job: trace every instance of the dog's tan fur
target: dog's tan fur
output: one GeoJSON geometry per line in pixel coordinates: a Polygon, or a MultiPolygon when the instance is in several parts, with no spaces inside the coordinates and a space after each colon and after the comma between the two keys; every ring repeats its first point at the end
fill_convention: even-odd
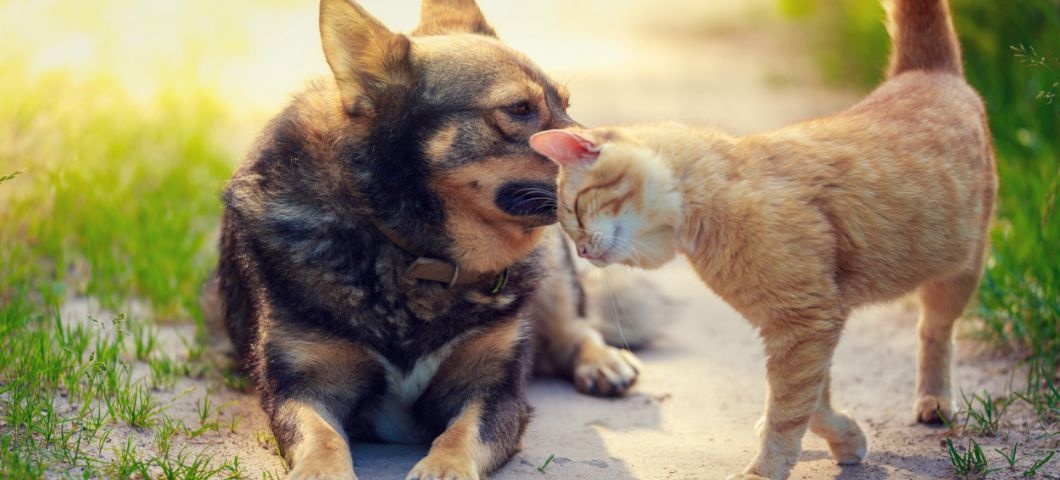
{"type": "Polygon", "coordinates": [[[529,174],[543,178],[555,178],[556,167],[545,162],[529,165],[511,162],[503,158],[490,158],[476,163],[454,168],[431,180],[433,188],[448,203],[462,208],[454,208],[452,215],[447,218],[446,225],[458,248],[453,251],[454,258],[464,267],[474,271],[497,271],[529,253],[539,242],[547,229],[537,228],[528,230],[526,226],[493,207],[494,197],[491,193],[506,182],[529,174]]]}
{"type": "Polygon", "coordinates": [[[983,103],[961,75],[959,52],[944,0],[898,0],[893,11],[895,45],[890,78],[859,104],[839,114],[759,135],[735,137],[711,130],[669,125],[546,132],[533,137],[531,144],[563,165],[560,177],[560,220],[583,254],[598,264],[617,262],[644,267],[656,267],[681,251],[711,288],[759,329],[767,353],[768,401],[759,429],[761,448],[744,473],[731,477],[785,479],[797,458],[806,427],[828,440],[834,458],[842,464],[860,462],[866,454],[866,439],[854,420],[831,407],[827,370],[847,316],[859,306],[892,299],[915,290],[921,301],[915,418],[924,423],[953,415],[950,372],[952,326],[974,293],[982,268],[996,188],[995,166],[983,103]]]}

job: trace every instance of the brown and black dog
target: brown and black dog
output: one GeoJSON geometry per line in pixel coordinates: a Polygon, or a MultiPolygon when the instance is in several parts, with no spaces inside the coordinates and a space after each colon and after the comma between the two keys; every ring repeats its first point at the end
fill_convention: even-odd
{"type": "Polygon", "coordinates": [[[203,297],[207,313],[222,317],[243,368],[252,376],[279,443],[292,468],[288,478],[355,478],[349,442],[360,439],[433,444],[428,455],[414,467],[408,479],[477,479],[505,463],[518,448],[530,414],[525,395],[527,376],[536,365],[538,371],[572,378],[580,391],[602,395],[622,395],[637,378],[636,360],[627,352],[609,347],[579,312],[583,299],[565,243],[554,233],[556,166],[530,149],[527,140],[535,132],[576,125],[566,112],[567,94],[527,59],[499,42],[473,0],[423,0],[421,25],[409,36],[393,33],[357,5],[344,0],[322,0],[320,14],[321,40],[334,77],[309,87],[269,124],[255,149],[227,185],[218,271],[203,297]]]}

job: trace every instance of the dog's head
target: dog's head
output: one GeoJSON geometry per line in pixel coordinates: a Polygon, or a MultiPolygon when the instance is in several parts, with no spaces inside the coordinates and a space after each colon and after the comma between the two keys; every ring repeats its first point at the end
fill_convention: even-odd
{"type": "Polygon", "coordinates": [[[496,271],[509,265],[532,250],[545,226],[555,222],[555,165],[529,148],[528,138],[538,131],[575,125],[566,113],[568,94],[525,57],[500,42],[473,0],[423,0],[420,26],[408,36],[391,32],[359,6],[347,0],[322,0],[320,22],[324,51],[335,78],[343,111],[340,156],[350,176],[378,219],[420,249],[448,257],[469,270],[496,271]]]}

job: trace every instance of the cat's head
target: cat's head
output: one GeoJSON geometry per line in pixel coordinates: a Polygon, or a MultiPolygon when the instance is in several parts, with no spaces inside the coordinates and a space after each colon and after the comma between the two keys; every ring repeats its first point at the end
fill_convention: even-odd
{"type": "Polygon", "coordinates": [[[558,181],[558,217],[563,228],[576,243],[578,254],[598,266],[617,263],[644,268],[657,268],[674,257],[677,244],[676,229],[680,222],[681,202],[676,180],[656,150],[636,139],[633,133],[618,129],[572,129],[541,131],[530,138],[531,148],[560,165],[558,181]]]}

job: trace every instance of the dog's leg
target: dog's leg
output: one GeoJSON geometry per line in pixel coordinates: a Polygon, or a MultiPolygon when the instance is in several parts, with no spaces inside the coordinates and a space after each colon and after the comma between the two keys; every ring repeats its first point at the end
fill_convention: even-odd
{"type": "Polygon", "coordinates": [[[529,413],[529,407],[516,397],[501,400],[491,399],[489,404],[481,400],[471,400],[444,432],[435,439],[427,456],[414,466],[405,480],[478,480],[505,463],[520,447],[520,441],[529,413]]]}
{"type": "Polygon", "coordinates": [[[429,480],[455,480],[478,479],[502,465],[520,448],[520,440],[530,416],[530,410],[525,395],[525,387],[529,375],[532,345],[529,337],[530,324],[518,314],[509,320],[469,338],[456,347],[433,379],[431,387],[417,400],[414,410],[423,418],[446,422],[445,430],[435,439],[429,453],[408,475],[408,479],[429,480]]]}
{"type": "Polygon", "coordinates": [[[287,476],[288,480],[328,479],[339,480],[356,480],[348,440],[339,421],[329,410],[318,403],[293,400],[287,400],[281,404],[271,418],[272,427],[289,463],[293,468],[287,476]]]}
{"type": "Polygon", "coordinates": [[[635,356],[627,350],[614,348],[606,344],[601,335],[588,319],[579,317],[578,305],[581,300],[573,264],[570,260],[564,240],[558,236],[545,240],[550,243],[545,247],[546,263],[549,275],[537,292],[530,308],[534,319],[538,342],[537,370],[541,373],[572,378],[576,388],[583,393],[606,396],[622,395],[634,384],[639,373],[640,365],[635,356]]]}
{"type": "Polygon", "coordinates": [[[264,407],[279,446],[292,468],[288,479],[356,479],[349,447],[349,433],[344,428],[359,405],[364,384],[381,380],[383,374],[381,366],[359,345],[340,338],[301,329],[274,318],[264,340],[261,357],[269,360],[258,363],[256,376],[264,407]]]}

